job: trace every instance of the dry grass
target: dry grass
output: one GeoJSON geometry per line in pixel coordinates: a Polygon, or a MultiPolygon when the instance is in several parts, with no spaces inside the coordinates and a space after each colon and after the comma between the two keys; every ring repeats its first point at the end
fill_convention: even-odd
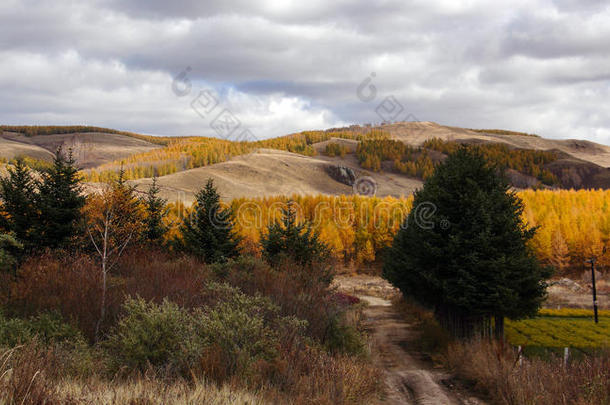
{"type": "Polygon", "coordinates": [[[483,341],[484,342],[458,343],[450,344],[444,358],[445,365],[459,377],[472,383],[476,389],[487,394],[498,403],[514,405],[520,404],[561,405],[610,404],[610,357],[608,353],[573,361],[564,367],[561,358],[541,359],[524,359],[521,364],[512,349],[483,341]]]}
{"type": "Polygon", "coordinates": [[[85,378],[72,378],[60,377],[58,370],[61,365],[52,349],[45,349],[34,343],[6,350],[0,355],[0,405],[20,404],[25,405],[81,404],[186,404],[247,404],[254,405],[267,403],[261,394],[253,393],[228,385],[217,387],[202,381],[191,383],[184,381],[173,381],[169,383],[163,379],[142,377],[125,380],[109,381],[97,376],[85,378]]]}
{"type": "Polygon", "coordinates": [[[58,396],[62,403],[81,404],[123,404],[127,405],[140,404],[152,405],[173,404],[181,405],[192,404],[220,405],[227,404],[241,404],[256,405],[268,403],[261,394],[248,392],[244,390],[227,385],[220,387],[204,382],[198,382],[194,384],[183,382],[174,382],[169,385],[161,380],[147,379],[140,379],[118,383],[111,383],[96,379],[84,381],[64,381],[57,386],[58,396]]]}
{"type": "Polygon", "coordinates": [[[109,379],[99,374],[75,376],[66,376],[63,372],[63,363],[52,349],[42,347],[35,343],[0,352],[0,405],[26,404],[30,405],[79,404],[246,404],[253,405],[271,403],[309,404],[350,404],[369,403],[380,397],[381,372],[363,361],[344,356],[332,356],[320,350],[305,348],[288,353],[274,364],[262,363],[248,381],[234,377],[220,386],[197,378],[193,380],[170,379],[153,371],[124,378],[109,379]]]}

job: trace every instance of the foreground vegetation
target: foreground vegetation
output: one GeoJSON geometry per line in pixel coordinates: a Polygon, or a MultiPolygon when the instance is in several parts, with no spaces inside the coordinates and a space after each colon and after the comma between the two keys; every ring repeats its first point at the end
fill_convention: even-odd
{"type": "Polygon", "coordinates": [[[591,357],[586,357],[570,361],[566,367],[560,355],[549,358],[527,358],[520,361],[518,357],[511,348],[494,343],[479,341],[480,342],[451,343],[439,360],[460,379],[471,385],[474,389],[493,398],[495,403],[510,405],[520,405],[524,404],[541,405],[553,404],[562,405],[572,404],[576,405],[603,404],[610,404],[610,354],[606,353],[591,357]]]}
{"type": "MultiPolygon", "coordinates": [[[[610,353],[607,346],[588,353],[579,350],[573,351],[566,366],[563,357],[563,349],[559,350],[536,348],[532,351],[525,348],[520,355],[516,347],[512,345],[511,334],[511,321],[507,322],[507,334],[508,344],[482,339],[463,341],[454,340],[435,321],[432,313],[410,300],[400,299],[393,302],[396,309],[414,325],[419,335],[415,341],[416,349],[425,353],[430,361],[452,373],[453,377],[452,383],[465,387],[494,404],[517,405],[527,404],[536,405],[575,405],[606,404],[610,403],[610,353]]],[[[552,313],[571,312],[582,314],[584,310],[571,310],[551,310],[552,313]]],[[[540,314],[548,314],[549,310],[543,309],[540,314]]],[[[589,319],[589,325],[594,322],[589,319]]]]}
{"type": "Polygon", "coordinates": [[[153,403],[163,403],[162,398],[202,398],[249,392],[257,392],[258,401],[306,403],[364,403],[380,394],[380,373],[367,362],[365,345],[356,325],[346,323],[345,312],[359,310],[343,298],[329,291],[326,283],[317,279],[312,268],[306,269],[288,261],[273,268],[258,259],[244,257],[221,265],[208,266],[193,258],[137,249],[130,251],[111,276],[107,312],[99,341],[95,341],[101,295],[100,273],[95,262],[85,256],[46,255],[29,259],[20,269],[20,278],[11,284],[3,299],[6,314],[0,318],[0,342],[5,370],[11,369],[9,376],[0,380],[0,391],[8,403],[38,403],[34,398],[47,398],[49,403],[84,402],[114,393],[128,401],[151,399],[163,382],[172,381],[166,393],[153,403]]]}
{"type": "Polygon", "coordinates": [[[337,294],[329,287],[332,276],[327,248],[308,223],[297,221],[291,206],[283,210],[283,221],[269,226],[262,242],[262,259],[241,253],[230,212],[222,208],[212,180],[198,194],[194,215],[181,223],[179,237],[166,244],[165,203],[154,184],[145,196],[140,196],[124,181],[123,172],[99,194],[83,197],[73,160],[58,149],[52,168],[35,175],[20,161],[0,180],[0,225],[0,403],[19,404],[87,403],[105,401],[132,403],[200,400],[227,401],[230,397],[249,399],[256,403],[366,403],[381,395],[381,373],[369,363],[366,338],[359,324],[360,306],[355,298],[337,294]]]}

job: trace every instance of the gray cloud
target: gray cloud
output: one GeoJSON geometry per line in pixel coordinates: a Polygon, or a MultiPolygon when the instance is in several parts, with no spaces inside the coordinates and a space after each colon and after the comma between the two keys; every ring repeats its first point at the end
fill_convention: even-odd
{"type": "Polygon", "coordinates": [[[469,127],[497,127],[534,132],[551,137],[579,137],[610,143],[610,124],[606,107],[610,90],[610,9],[605,1],[547,0],[397,1],[368,2],[340,1],[211,1],[113,0],[69,1],[5,0],[0,6],[0,121],[8,123],[91,124],[152,133],[179,135],[214,135],[208,123],[190,109],[190,100],[200,88],[209,88],[218,94],[223,106],[234,112],[258,137],[275,136],[299,130],[379,121],[374,108],[386,96],[393,95],[407,111],[422,120],[469,127]],[[193,89],[189,97],[177,97],[171,90],[172,78],[188,66],[193,89]],[[356,98],[356,87],[373,72],[377,98],[368,104],[356,98]]]}

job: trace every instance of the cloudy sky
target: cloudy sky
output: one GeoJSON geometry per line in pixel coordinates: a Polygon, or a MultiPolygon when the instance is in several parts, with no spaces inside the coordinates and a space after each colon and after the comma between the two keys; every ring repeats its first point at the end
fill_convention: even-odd
{"type": "Polygon", "coordinates": [[[501,128],[530,132],[553,138],[582,138],[610,144],[610,5],[607,0],[459,0],[299,1],[261,0],[253,1],[181,0],[1,0],[0,5],[0,122],[7,124],[85,124],[163,135],[214,135],[214,119],[221,114],[260,139],[306,129],[320,129],[354,123],[379,122],[383,119],[434,121],[442,124],[476,128],[501,128]],[[388,117],[388,102],[396,108],[388,117]]]}

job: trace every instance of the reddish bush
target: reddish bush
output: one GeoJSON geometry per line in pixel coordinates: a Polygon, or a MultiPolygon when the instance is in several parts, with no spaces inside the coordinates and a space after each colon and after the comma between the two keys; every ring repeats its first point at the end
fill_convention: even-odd
{"type": "Polygon", "coordinates": [[[87,337],[92,337],[100,311],[101,283],[99,268],[96,263],[86,256],[63,256],[46,253],[30,259],[20,267],[16,281],[12,284],[10,301],[8,305],[9,309],[20,315],[30,316],[42,311],[59,311],[65,319],[74,322],[83,332],[87,337]]]}
{"type": "MultiPolygon", "coordinates": [[[[64,256],[47,253],[30,259],[21,266],[17,280],[13,283],[11,297],[8,306],[15,313],[25,316],[33,315],[41,311],[59,311],[65,319],[76,324],[90,340],[95,338],[95,326],[100,317],[102,289],[100,265],[93,259],[84,255],[74,255],[64,256]]],[[[107,331],[116,320],[121,311],[121,307],[127,296],[140,296],[145,299],[159,302],[165,297],[181,306],[192,307],[203,304],[206,298],[201,295],[203,282],[210,279],[209,273],[202,264],[194,259],[181,256],[177,257],[156,251],[136,250],[125,254],[123,260],[112,270],[109,278],[105,321],[100,330],[107,331]]]]}
{"type": "Polygon", "coordinates": [[[325,269],[321,267],[311,266],[304,267],[287,260],[277,265],[273,268],[258,259],[252,258],[244,258],[226,264],[224,272],[229,283],[238,287],[247,294],[251,295],[257,293],[268,296],[281,307],[283,315],[293,315],[308,322],[307,334],[324,342],[330,326],[340,310],[338,306],[333,302],[328,285],[324,280],[325,269]]]}
{"type": "Polygon", "coordinates": [[[205,304],[206,297],[202,296],[202,286],[212,278],[211,273],[203,263],[190,256],[178,256],[155,250],[135,250],[126,254],[117,269],[116,274],[123,279],[122,291],[123,295],[135,297],[139,296],[148,301],[160,302],[165,298],[183,307],[191,308],[205,304]]]}

